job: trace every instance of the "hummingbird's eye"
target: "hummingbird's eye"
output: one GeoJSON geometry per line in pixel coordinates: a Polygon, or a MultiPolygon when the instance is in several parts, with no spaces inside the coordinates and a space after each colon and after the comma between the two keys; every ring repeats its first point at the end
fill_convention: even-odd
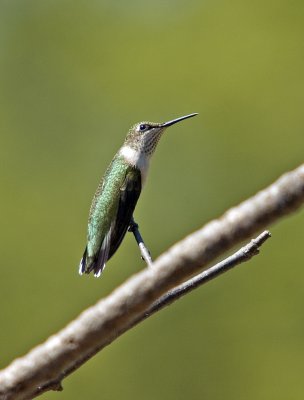
{"type": "Polygon", "coordinates": [[[148,125],[144,124],[140,124],[139,129],[139,130],[143,132],[144,131],[148,128],[148,125]]]}

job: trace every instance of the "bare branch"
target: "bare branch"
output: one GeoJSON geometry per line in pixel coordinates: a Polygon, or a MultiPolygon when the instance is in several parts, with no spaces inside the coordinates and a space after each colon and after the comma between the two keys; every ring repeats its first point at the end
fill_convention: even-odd
{"type": "Polygon", "coordinates": [[[295,170],[282,176],[278,181],[243,203],[227,212],[219,219],[211,222],[175,245],[156,260],[153,264],[153,268],[148,268],[132,277],[106,298],[100,301],[94,306],[85,311],[76,319],[55,335],[49,338],[46,342],[30,351],[27,355],[14,361],[7,368],[0,372],[0,399],[24,399],[33,397],[37,389],[47,383],[59,386],[60,381],[71,371],[75,369],[93,355],[131,327],[163,294],[194,274],[217,257],[241,241],[246,239],[255,232],[275,221],[281,217],[298,209],[304,200],[304,164],[295,170]]]}

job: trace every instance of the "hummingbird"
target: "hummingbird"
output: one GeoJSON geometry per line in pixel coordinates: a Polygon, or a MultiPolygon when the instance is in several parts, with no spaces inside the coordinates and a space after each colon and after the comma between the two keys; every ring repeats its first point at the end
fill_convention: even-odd
{"type": "Polygon", "coordinates": [[[106,263],[113,255],[120,245],[130,225],[134,210],[147,176],[150,160],[162,135],[167,128],[183,120],[196,116],[197,112],[162,123],[141,122],[134,125],[129,131],[122,146],[115,155],[107,169],[99,185],[93,198],[90,210],[88,223],[87,244],[79,266],[79,274],[94,272],[94,277],[99,277],[104,268],[106,263]]]}

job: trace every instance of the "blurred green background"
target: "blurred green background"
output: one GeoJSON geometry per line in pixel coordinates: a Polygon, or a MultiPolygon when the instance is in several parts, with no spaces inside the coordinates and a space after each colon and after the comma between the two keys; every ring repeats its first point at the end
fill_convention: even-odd
{"type": "MultiPolygon", "coordinates": [[[[140,120],[163,121],[192,112],[199,112],[199,116],[168,130],[154,156],[149,177],[135,214],[144,237],[155,257],[176,241],[267,185],[285,171],[294,168],[303,161],[304,89],[304,1],[226,1],[171,0],[135,1],[1,0],[0,5],[0,88],[1,270],[0,299],[1,303],[0,368],[44,340],[133,274],[143,268],[133,236],[128,235],[100,279],[78,276],[77,269],[85,244],[87,217],[91,199],[100,178],[131,125],[140,120]]],[[[304,215],[302,211],[271,228],[273,237],[254,260],[212,282],[130,331],[64,381],[64,392],[43,394],[43,399],[227,399],[300,399],[304,392],[303,242],[304,215]]]]}

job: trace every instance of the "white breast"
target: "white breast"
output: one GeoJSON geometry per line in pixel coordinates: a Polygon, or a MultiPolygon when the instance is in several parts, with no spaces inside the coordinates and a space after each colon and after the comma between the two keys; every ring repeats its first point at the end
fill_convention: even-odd
{"type": "Polygon", "coordinates": [[[143,185],[146,179],[147,174],[149,166],[149,159],[150,157],[143,152],[134,149],[129,146],[124,146],[120,149],[119,153],[126,161],[128,163],[137,168],[141,171],[142,181],[142,185],[143,185]]]}

